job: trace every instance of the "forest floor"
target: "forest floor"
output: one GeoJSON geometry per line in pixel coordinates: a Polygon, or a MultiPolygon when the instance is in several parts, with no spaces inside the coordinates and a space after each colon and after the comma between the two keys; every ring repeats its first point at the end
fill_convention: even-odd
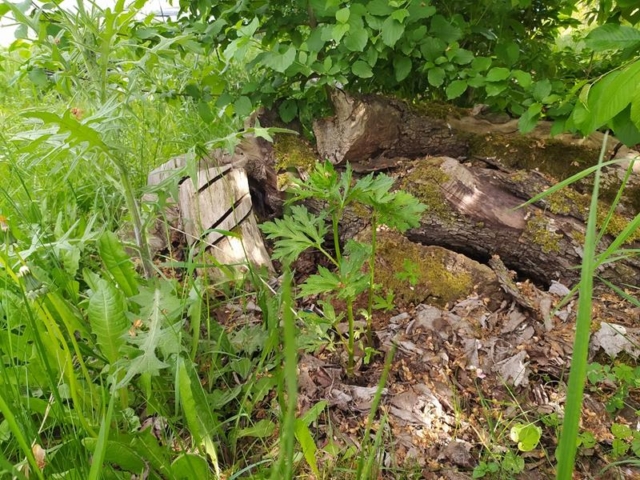
{"type": "MultiPolygon", "coordinates": [[[[347,377],[345,352],[340,342],[317,343],[299,358],[298,416],[323,401],[329,406],[314,425],[320,471],[330,472],[326,478],[342,478],[337,472],[331,473],[337,459],[335,452],[360,449],[374,397],[378,391],[387,355],[394,354],[379,409],[368,431],[371,439],[383,428],[379,459],[384,467],[377,478],[467,479],[472,478],[508,478],[529,479],[554,478],[554,454],[561,428],[566,384],[571,360],[575,322],[576,297],[556,308],[568,290],[557,283],[544,292],[529,282],[516,283],[520,296],[497,305],[475,294],[444,308],[423,304],[397,311],[374,313],[375,351],[367,364],[361,349],[354,377],[347,377]]],[[[631,463],[617,462],[640,452],[635,435],[640,404],[633,368],[611,359],[616,356],[635,363],[638,330],[633,324],[639,313],[612,295],[600,295],[595,302],[590,359],[624,367],[591,367],[585,394],[575,478],[640,478],[640,470],[631,463]]],[[[246,316],[243,309],[231,308],[225,312],[227,328],[237,328],[259,319],[259,311],[246,316]]],[[[316,299],[306,299],[299,306],[300,311],[313,311],[316,299]]],[[[343,333],[339,324],[333,333],[343,333]]],[[[364,321],[357,326],[364,331],[364,321]]]]}

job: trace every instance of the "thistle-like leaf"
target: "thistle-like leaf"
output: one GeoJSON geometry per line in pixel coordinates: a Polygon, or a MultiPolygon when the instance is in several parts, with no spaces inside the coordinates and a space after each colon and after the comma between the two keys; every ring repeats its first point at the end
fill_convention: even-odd
{"type": "Polygon", "coordinates": [[[112,364],[120,358],[120,350],[125,342],[124,336],[129,327],[129,322],[126,316],[126,302],[123,294],[110,283],[105,280],[100,280],[95,291],[89,300],[88,315],[93,334],[96,335],[97,343],[103,356],[112,364]]]}
{"type": "Polygon", "coordinates": [[[310,248],[320,248],[327,233],[327,228],[323,215],[317,216],[312,216],[304,206],[292,206],[292,215],[286,215],[281,219],[277,219],[272,222],[266,223],[260,226],[269,239],[275,240],[275,249],[273,253],[273,257],[286,263],[290,263],[296,260],[301,253],[310,248]]]}

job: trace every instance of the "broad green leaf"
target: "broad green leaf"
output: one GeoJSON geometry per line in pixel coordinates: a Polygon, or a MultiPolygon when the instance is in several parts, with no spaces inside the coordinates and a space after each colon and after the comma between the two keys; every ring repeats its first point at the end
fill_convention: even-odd
{"type": "Polygon", "coordinates": [[[353,74],[361,78],[370,78],[374,75],[368,63],[363,61],[359,60],[352,65],[352,70],[353,74]]]}
{"type": "Polygon", "coordinates": [[[495,67],[490,69],[486,76],[486,80],[490,82],[499,82],[509,78],[511,73],[509,69],[501,67],[495,67]]]}
{"type": "Polygon", "coordinates": [[[610,23],[598,27],[591,31],[584,40],[588,47],[597,51],[601,51],[613,49],[623,49],[636,47],[640,45],[640,30],[632,27],[615,23],[610,23]]]}
{"type": "Polygon", "coordinates": [[[394,12],[394,8],[390,6],[388,0],[371,0],[367,5],[367,11],[373,15],[382,16],[387,16],[394,12]]]}
{"type": "Polygon", "coordinates": [[[361,28],[357,29],[351,28],[344,40],[344,45],[351,51],[362,52],[366,46],[368,42],[370,32],[365,28],[361,28]]]}
{"type": "Polygon", "coordinates": [[[630,115],[630,108],[627,108],[614,117],[611,123],[611,127],[617,137],[621,142],[630,147],[634,146],[640,143],[640,131],[631,120],[630,115]]]}
{"type": "Polygon", "coordinates": [[[403,56],[398,56],[394,59],[393,66],[394,64],[395,77],[398,82],[400,82],[406,78],[411,71],[412,65],[411,59],[407,57],[403,56]]]}
{"type": "Polygon", "coordinates": [[[110,283],[102,279],[98,284],[98,288],[89,299],[88,314],[90,324],[102,354],[112,365],[120,358],[120,350],[126,341],[124,337],[130,326],[126,316],[126,304],[122,293],[110,283]]]}
{"type": "Polygon", "coordinates": [[[175,480],[207,479],[212,477],[207,460],[203,457],[193,454],[180,454],[171,465],[171,471],[175,480]]]}
{"type": "Polygon", "coordinates": [[[350,14],[350,9],[347,7],[341,9],[336,12],[335,17],[338,22],[343,24],[348,22],[350,14]]]}
{"type": "Polygon", "coordinates": [[[462,30],[459,28],[452,25],[443,15],[434,15],[431,21],[430,33],[434,35],[445,42],[450,43],[456,42],[458,40],[462,37],[462,30]]]}
{"type": "Polygon", "coordinates": [[[351,26],[348,24],[336,24],[333,29],[332,32],[332,40],[336,42],[336,43],[340,43],[345,34],[350,30],[351,26]]]}
{"type": "Polygon", "coordinates": [[[532,78],[531,73],[520,70],[514,70],[512,73],[513,78],[515,78],[520,86],[526,90],[532,83],[532,78]]]}
{"type": "Polygon", "coordinates": [[[614,72],[597,82],[590,90],[588,103],[591,115],[586,128],[590,132],[603,125],[624,110],[632,101],[640,88],[640,60],[637,60],[625,69],[618,72],[614,72]]]}
{"type": "Polygon", "coordinates": [[[424,58],[429,61],[434,61],[440,56],[444,53],[447,46],[445,42],[437,38],[429,37],[425,39],[420,47],[420,50],[424,58]]]}
{"type": "Polygon", "coordinates": [[[414,23],[429,17],[433,16],[437,10],[435,6],[429,4],[429,2],[425,2],[421,0],[412,0],[407,8],[409,12],[409,16],[407,20],[407,24],[414,23]]]}
{"type": "Polygon", "coordinates": [[[540,114],[542,109],[542,104],[536,103],[531,105],[528,109],[520,118],[518,124],[520,133],[527,133],[533,130],[537,123],[540,118],[540,114]]]}
{"type": "Polygon", "coordinates": [[[474,55],[471,51],[460,48],[456,50],[454,55],[452,59],[456,64],[461,65],[465,65],[471,63],[474,59],[474,55]]]}
{"type": "Polygon", "coordinates": [[[41,88],[45,87],[49,84],[49,80],[43,68],[34,68],[28,71],[28,76],[29,80],[37,86],[41,88]]]}
{"type": "Polygon", "coordinates": [[[133,263],[122,247],[120,242],[117,237],[113,232],[105,231],[98,240],[98,251],[106,269],[123,292],[128,297],[135,295],[138,291],[138,275],[135,270],[133,263]]]}
{"type": "Polygon", "coordinates": [[[401,23],[403,23],[405,19],[409,16],[409,11],[406,9],[396,9],[391,15],[391,17],[401,23]]]}
{"type": "Polygon", "coordinates": [[[245,96],[240,96],[234,103],[234,110],[237,115],[242,118],[250,115],[253,110],[252,102],[249,97],[245,96]]]}
{"type": "Polygon", "coordinates": [[[502,60],[502,62],[510,66],[516,63],[520,55],[520,51],[518,45],[513,42],[508,42],[506,43],[502,43],[497,46],[495,51],[499,60],[502,60]]]}
{"type": "Polygon", "coordinates": [[[485,71],[490,68],[492,62],[491,58],[485,57],[475,57],[472,62],[471,66],[473,70],[477,72],[481,72],[485,71]]]}
{"type": "Polygon", "coordinates": [[[532,93],[534,98],[537,102],[543,102],[546,97],[551,93],[552,87],[551,83],[548,79],[544,79],[535,83],[533,89],[532,93]]]}
{"type": "Polygon", "coordinates": [[[435,67],[428,71],[428,80],[429,84],[435,87],[439,87],[443,84],[445,76],[445,70],[439,67],[435,67]]]}
{"type": "Polygon", "coordinates": [[[447,98],[450,100],[457,98],[463,94],[466,90],[468,86],[467,82],[464,80],[454,80],[451,84],[447,86],[446,90],[447,98]]]}
{"type": "MultiPolygon", "coordinates": [[[[147,465],[143,458],[126,443],[114,440],[107,440],[104,457],[104,461],[111,465],[117,465],[119,469],[134,473],[143,471],[147,465]]],[[[89,452],[94,453],[99,439],[88,437],[81,440],[83,445],[89,452]]]]}
{"type": "Polygon", "coordinates": [[[310,52],[320,52],[330,35],[324,32],[330,32],[330,29],[325,25],[322,26],[316,27],[308,38],[306,42],[308,48],[310,52]]]}
{"type": "Polygon", "coordinates": [[[394,19],[389,16],[384,22],[382,26],[381,35],[382,40],[384,44],[388,46],[393,48],[399,39],[401,38],[405,28],[403,24],[394,19]]]}
{"type": "Polygon", "coordinates": [[[280,73],[284,73],[286,69],[292,65],[295,60],[296,56],[296,49],[294,46],[290,46],[284,53],[273,52],[269,52],[265,55],[263,59],[263,63],[268,67],[280,73]]]}
{"type": "Polygon", "coordinates": [[[285,99],[280,105],[278,109],[281,118],[285,123],[289,123],[297,116],[298,112],[297,102],[292,99],[285,99]]]}

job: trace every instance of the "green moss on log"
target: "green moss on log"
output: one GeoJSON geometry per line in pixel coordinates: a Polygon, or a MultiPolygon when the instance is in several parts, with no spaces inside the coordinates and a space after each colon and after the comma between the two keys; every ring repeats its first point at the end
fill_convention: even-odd
{"type": "Polygon", "coordinates": [[[381,259],[376,263],[376,283],[382,284],[385,289],[394,291],[396,298],[404,304],[418,304],[426,301],[441,306],[467,296],[473,292],[474,283],[471,275],[467,271],[453,272],[445,267],[450,261],[449,257],[450,253],[444,249],[436,248],[426,250],[426,247],[413,243],[401,235],[391,234],[386,234],[379,237],[377,258],[381,259]],[[405,270],[406,261],[412,266],[412,272],[415,276],[414,286],[406,279],[398,278],[398,274],[405,270]]]}

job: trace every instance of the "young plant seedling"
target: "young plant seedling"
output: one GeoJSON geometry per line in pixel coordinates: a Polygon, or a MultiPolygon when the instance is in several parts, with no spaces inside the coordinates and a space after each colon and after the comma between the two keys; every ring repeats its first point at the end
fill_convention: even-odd
{"type": "Polygon", "coordinates": [[[395,179],[385,175],[368,175],[354,182],[352,169],[348,164],[345,173],[339,174],[329,161],[317,165],[306,181],[296,181],[290,191],[289,204],[307,199],[313,199],[324,203],[324,210],[318,214],[312,214],[303,205],[294,205],[285,217],[261,225],[267,238],[275,241],[274,258],[281,261],[287,266],[296,260],[301,253],[309,249],[315,249],[323,254],[335,268],[333,270],[320,266],[317,274],[310,276],[300,287],[299,297],[321,294],[331,295],[346,302],[348,326],[347,350],[348,356],[347,374],[352,377],[354,369],[354,302],[360,294],[368,290],[367,335],[370,345],[372,333],[371,316],[374,300],[374,275],[376,247],[376,233],[380,224],[402,232],[419,225],[421,215],[427,207],[410,194],[401,190],[391,191],[395,179]],[[347,207],[356,204],[365,206],[370,213],[371,229],[371,243],[349,240],[342,247],[339,236],[339,224],[347,207]],[[328,222],[331,227],[333,252],[325,246],[325,238],[329,232],[328,222]],[[364,268],[368,263],[368,272],[364,272],[364,268]]]}

